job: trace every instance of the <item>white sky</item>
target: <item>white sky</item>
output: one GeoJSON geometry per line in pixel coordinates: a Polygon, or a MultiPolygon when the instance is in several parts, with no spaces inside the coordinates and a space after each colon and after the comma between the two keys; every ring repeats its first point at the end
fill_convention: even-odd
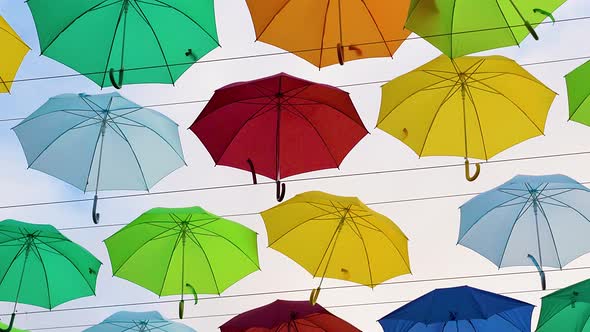
{"type": "MultiPolygon", "coordinates": [[[[263,77],[283,71],[305,79],[336,85],[392,79],[440,55],[437,49],[420,40],[411,40],[404,43],[393,59],[373,59],[351,62],[319,70],[293,54],[195,65],[178,80],[175,87],[162,85],[128,85],[120,91],[125,97],[143,105],[179,101],[208,99],[215,89],[230,83],[263,77]]],[[[287,199],[306,190],[320,190],[339,195],[357,196],[366,203],[452,194],[473,193],[487,190],[519,174],[535,175],[561,173],[580,181],[590,181],[587,171],[589,155],[483,165],[481,177],[475,183],[466,183],[461,167],[287,183],[287,199]]],[[[511,268],[500,271],[486,259],[456,243],[459,221],[459,206],[471,197],[459,197],[378,205],[372,207],[394,220],[410,239],[410,255],[413,274],[393,279],[399,281],[517,271],[533,271],[534,268],[511,268]]],[[[349,155],[338,170],[322,171],[293,178],[383,170],[463,162],[458,158],[433,157],[418,159],[412,151],[394,138],[374,128],[380,101],[380,84],[347,88],[366,126],[372,132],[349,155]]],[[[131,221],[145,210],[155,206],[174,207],[199,205],[212,212],[221,215],[261,211],[275,205],[274,184],[238,188],[100,201],[101,225],[131,221]]],[[[544,137],[535,138],[495,156],[493,160],[508,158],[590,150],[590,128],[567,120],[567,100],[564,75],[583,62],[583,60],[525,67],[559,94],[550,112],[544,137]]],[[[10,128],[18,122],[0,122],[0,152],[2,160],[0,178],[0,206],[36,202],[88,198],[74,188],[40,172],[26,169],[26,162],[16,137],[10,128]]],[[[154,187],[153,191],[250,183],[250,173],[223,167],[214,167],[210,156],[195,136],[187,129],[205,104],[190,104],[156,108],[180,124],[184,152],[189,166],[175,172],[154,187]]],[[[413,299],[433,289],[466,284],[495,292],[513,292],[539,289],[538,274],[482,278],[378,286],[374,290],[364,287],[322,291],[319,303],[327,307],[333,306],[413,299]]],[[[259,216],[232,218],[259,232],[261,271],[252,274],[226,291],[224,295],[313,288],[319,283],[295,263],[272,249],[267,249],[265,227],[259,216]]],[[[506,55],[522,63],[586,56],[590,56],[590,44],[587,40],[590,20],[541,25],[537,30],[542,40],[527,39],[522,45],[489,53],[506,55]]],[[[67,236],[85,246],[104,263],[99,276],[96,296],[70,302],[56,309],[159,300],[157,296],[131,283],[111,276],[110,264],[102,240],[117,231],[118,226],[92,229],[63,231],[67,236]]],[[[205,57],[211,59],[279,51],[274,47],[254,42],[254,33],[244,0],[218,0],[216,4],[218,31],[222,46],[205,57]]],[[[95,84],[83,77],[14,83],[11,95],[0,95],[0,118],[25,117],[52,96],[61,93],[100,93],[95,84]]],[[[0,0],[0,12],[33,49],[23,63],[17,79],[74,73],[69,69],[39,54],[39,46],[28,8],[23,1],[0,0]]],[[[95,324],[118,310],[148,311],[159,310],[164,316],[177,317],[177,307],[175,303],[21,315],[17,316],[17,326],[23,328],[50,328],[62,325],[95,324]]],[[[40,206],[26,208],[0,208],[0,220],[8,218],[39,223],[50,223],[59,228],[91,225],[91,202],[40,206]]],[[[309,292],[276,295],[202,299],[196,307],[187,301],[185,316],[219,315],[239,313],[270,302],[277,298],[306,300],[309,292]]],[[[335,308],[330,310],[366,332],[382,331],[376,320],[402,304],[383,304],[335,308]]],[[[547,273],[548,289],[560,288],[589,277],[590,270],[547,273]]],[[[590,16],[590,4],[582,0],[571,0],[554,14],[557,19],[590,16]]],[[[214,331],[232,315],[209,318],[185,319],[184,323],[200,331],[214,331]]],[[[538,306],[543,292],[510,295],[538,306]]],[[[584,256],[567,267],[590,266],[590,256],[584,256]]],[[[324,287],[350,284],[330,279],[324,282],[324,287]]],[[[1,302],[0,313],[10,313],[13,305],[1,302]]],[[[18,312],[36,311],[40,308],[19,305],[18,312]]],[[[81,328],[53,330],[81,332],[81,328]]],[[[533,315],[533,327],[538,317],[538,307],[533,315]]]]}

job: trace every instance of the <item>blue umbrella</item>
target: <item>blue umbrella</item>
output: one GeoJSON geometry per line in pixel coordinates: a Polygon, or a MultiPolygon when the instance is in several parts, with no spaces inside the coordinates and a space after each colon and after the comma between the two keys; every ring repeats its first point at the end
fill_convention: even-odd
{"type": "Polygon", "coordinates": [[[120,311],[110,316],[99,324],[84,330],[84,332],[145,332],[149,331],[168,332],[196,332],[194,329],[182,324],[169,321],[163,318],[160,313],[155,311],[145,312],[136,312],[120,311]]]}
{"type": "Polygon", "coordinates": [[[587,239],[590,234],[590,189],[564,175],[530,176],[518,175],[506,183],[473,198],[461,207],[461,223],[458,243],[479,253],[499,267],[512,266],[534,266],[539,270],[543,289],[546,289],[543,267],[556,267],[561,268],[576,258],[590,251],[590,243],[587,239]]]}
{"type": "Polygon", "coordinates": [[[531,332],[531,317],[534,305],[497,294],[466,286],[451,288],[437,289],[426,294],[392,312],[379,320],[385,332],[516,332],[531,332]]]}
{"type": "Polygon", "coordinates": [[[51,98],[33,113],[13,128],[23,148],[29,167],[51,175],[64,181],[85,192],[91,190],[95,191],[93,210],[93,219],[96,224],[99,218],[96,209],[99,190],[148,190],[167,175],[185,164],[178,131],[178,125],[167,117],[155,111],[143,107],[122,97],[117,93],[95,95],[77,94],[63,94],[51,98]]]}

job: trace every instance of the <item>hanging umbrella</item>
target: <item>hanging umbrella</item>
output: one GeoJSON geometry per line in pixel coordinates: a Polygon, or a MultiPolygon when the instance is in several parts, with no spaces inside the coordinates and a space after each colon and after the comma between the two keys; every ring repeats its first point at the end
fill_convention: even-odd
{"type": "Polygon", "coordinates": [[[2,50],[0,54],[0,63],[2,64],[0,67],[0,93],[5,93],[9,92],[16,74],[24,58],[30,49],[11,27],[9,25],[1,15],[0,17],[0,46],[2,50]]]}
{"type": "Polygon", "coordinates": [[[280,184],[280,179],[305,172],[338,167],[350,150],[368,133],[354,107],[348,93],[336,88],[303,80],[283,73],[249,82],[235,83],[217,90],[212,98],[190,128],[204,144],[216,163],[252,172],[253,182],[256,183],[256,173],[276,180],[277,188],[277,200],[281,201],[285,194],[284,184],[280,184]]]}
{"type": "Polygon", "coordinates": [[[500,332],[529,332],[531,328],[531,317],[534,306],[528,303],[486,291],[466,286],[433,290],[383,317],[379,321],[385,332],[500,332]]]}
{"type": "Polygon", "coordinates": [[[144,312],[138,312],[120,311],[110,316],[99,324],[84,330],[84,332],[146,332],[150,331],[167,332],[196,332],[195,330],[183,324],[169,321],[162,317],[160,313],[156,311],[144,312]]]}
{"type": "Polygon", "coordinates": [[[216,29],[213,0],[188,1],[166,0],[95,0],[50,2],[43,0],[29,0],[27,3],[32,13],[37,30],[42,54],[58,61],[86,76],[101,87],[110,86],[120,88],[123,83],[173,83],[194,63],[219,45],[216,29]]]}
{"type": "Polygon", "coordinates": [[[101,264],[93,255],[67,238],[51,225],[32,224],[13,220],[2,220],[0,224],[0,257],[4,258],[0,262],[0,301],[15,302],[14,307],[8,329],[2,331],[10,331],[14,321],[17,303],[27,304],[50,309],[69,301],[88,296],[95,295],[96,280],[101,264]]]}
{"type": "Polygon", "coordinates": [[[51,98],[37,110],[13,128],[23,148],[29,167],[51,175],[68,183],[83,191],[94,190],[93,221],[98,224],[99,216],[96,212],[98,191],[107,190],[148,190],[168,174],[185,164],[176,123],[158,112],[142,107],[116,93],[95,95],[77,94],[63,94],[51,98]]]}
{"type": "Polygon", "coordinates": [[[590,125],[590,85],[586,84],[590,81],[590,61],[588,61],[565,76],[567,87],[569,106],[569,119],[586,125],[590,125]]]}
{"type": "Polygon", "coordinates": [[[410,9],[405,27],[417,34],[436,47],[446,55],[453,58],[481,51],[494,49],[509,46],[518,45],[530,34],[538,40],[538,36],[534,29],[549,16],[552,21],[556,21],[551,13],[567,0],[545,0],[541,1],[519,0],[480,0],[476,1],[468,0],[441,1],[429,0],[411,0],[410,9]]]}
{"type": "Polygon", "coordinates": [[[384,0],[371,1],[359,0],[346,1],[338,0],[309,1],[299,0],[287,1],[247,0],[256,34],[256,39],[289,51],[313,64],[319,68],[352,60],[377,57],[391,57],[410,33],[404,26],[409,6],[409,0],[388,1],[384,0]]]}
{"type": "Polygon", "coordinates": [[[221,332],[362,332],[350,324],[334,315],[318,304],[312,305],[307,301],[295,301],[277,300],[269,304],[240,314],[223,324],[220,328],[221,332]]]}
{"type": "Polygon", "coordinates": [[[479,253],[500,268],[508,266],[535,266],[541,275],[542,289],[546,288],[543,267],[562,267],[583,254],[590,252],[590,244],[587,240],[587,234],[590,234],[590,207],[587,203],[590,199],[590,189],[564,175],[531,176],[519,175],[507,182],[470,200],[461,207],[461,223],[458,243],[479,253]]]}
{"type": "Polygon", "coordinates": [[[388,218],[372,210],[357,198],[337,196],[317,191],[311,191],[299,195],[261,213],[267,230],[269,247],[282,253],[295,261],[315,277],[321,277],[320,286],[311,293],[310,302],[315,303],[319,294],[321,286],[325,277],[345,280],[373,287],[393,277],[410,273],[407,239],[403,232],[388,218]]]}
{"type": "Polygon", "coordinates": [[[144,213],[132,222],[104,241],[108,250],[114,275],[139,285],[160,296],[181,295],[179,306],[179,317],[183,318],[184,304],[184,294],[192,294],[197,302],[197,294],[220,294],[231,285],[253,272],[259,269],[257,246],[257,234],[248,228],[239,224],[214,215],[199,207],[186,208],[154,208],[144,213]]]}
{"type": "Polygon", "coordinates": [[[469,174],[469,158],[488,159],[500,152],[527,139],[543,134],[547,114],[556,94],[512,60],[501,56],[479,57],[465,57],[453,60],[445,56],[441,56],[428,63],[383,85],[381,107],[377,127],[397,138],[410,147],[419,156],[436,156],[445,155],[465,157],[465,176],[470,181],[475,180],[479,174],[479,163],[473,176],[469,174]]]}
{"type": "Polygon", "coordinates": [[[587,331],[588,321],[590,317],[590,279],[583,281],[559,290],[543,297],[542,300],[541,311],[536,331],[541,332],[559,332],[563,331],[574,332],[580,332],[587,331]]]}

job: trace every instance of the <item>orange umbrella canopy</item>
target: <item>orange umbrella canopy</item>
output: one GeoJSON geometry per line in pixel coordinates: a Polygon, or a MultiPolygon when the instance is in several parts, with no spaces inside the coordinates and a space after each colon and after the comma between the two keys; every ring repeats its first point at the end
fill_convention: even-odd
{"type": "Polygon", "coordinates": [[[409,0],[261,0],[246,0],[254,25],[257,40],[268,43],[294,53],[318,67],[323,67],[356,59],[378,57],[391,57],[410,33],[404,26],[409,8],[409,0]]]}

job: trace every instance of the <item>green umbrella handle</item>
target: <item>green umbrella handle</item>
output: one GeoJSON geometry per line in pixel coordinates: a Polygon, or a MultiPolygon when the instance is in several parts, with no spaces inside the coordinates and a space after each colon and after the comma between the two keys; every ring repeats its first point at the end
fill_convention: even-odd
{"type": "Polygon", "coordinates": [[[280,202],[284,199],[286,191],[286,187],[285,184],[280,182],[280,180],[277,180],[276,183],[276,198],[278,202],[280,202]]]}
{"type": "Polygon", "coordinates": [[[247,161],[249,165],[252,177],[253,183],[253,184],[257,184],[257,179],[255,170],[253,162],[252,163],[251,159],[247,159],[247,161]]]}
{"type": "Polygon", "coordinates": [[[11,318],[9,324],[6,329],[4,329],[0,328],[0,331],[3,332],[8,332],[12,330],[13,325],[15,317],[15,313],[12,313],[11,318]]]}
{"type": "Polygon", "coordinates": [[[192,49],[189,48],[187,51],[186,53],[185,51],[185,56],[189,57],[194,61],[196,62],[198,60],[194,53],[193,54],[192,49]]]}
{"type": "Polygon", "coordinates": [[[337,53],[339,64],[342,65],[344,64],[344,51],[343,47],[339,42],[337,45],[337,53]]]}
{"type": "Polygon", "coordinates": [[[319,296],[321,288],[319,287],[317,288],[312,290],[309,300],[312,305],[315,305],[319,296]]]}
{"type": "Polygon", "coordinates": [[[115,70],[112,67],[109,71],[109,77],[112,85],[117,89],[121,89],[121,88],[123,84],[123,75],[124,71],[123,68],[119,69],[119,76],[118,80],[115,80],[114,73],[115,70]]]}
{"type": "Polygon", "coordinates": [[[98,224],[99,222],[100,217],[100,213],[98,213],[96,212],[97,208],[98,197],[95,193],[93,204],[92,216],[94,224],[98,224]]]}
{"type": "Polygon", "coordinates": [[[179,318],[182,319],[183,319],[184,313],[184,300],[181,300],[179,303],[179,318]]]}
{"type": "Polygon", "coordinates": [[[526,27],[535,40],[539,40],[539,36],[538,35],[532,26],[529,22],[525,20],[524,23],[526,27]]]}
{"type": "Polygon", "coordinates": [[[468,159],[465,159],[465,176],[468,181],[471,182],[475,181],[478,177],[480,173],[480,164],[478,163],[475,164],[476,170],[474,174],[472,176],[470,173],[470,164],[468,159]]]}

